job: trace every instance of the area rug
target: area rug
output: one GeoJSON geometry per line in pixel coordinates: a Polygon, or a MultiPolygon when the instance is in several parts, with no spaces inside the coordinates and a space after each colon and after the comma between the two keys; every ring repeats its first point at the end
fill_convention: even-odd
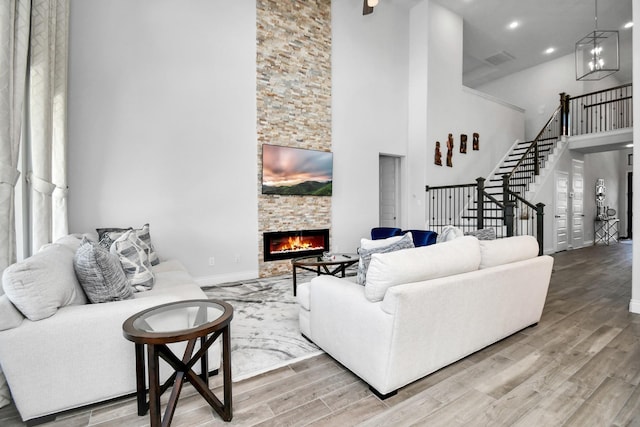
{"type": "MultiPolygon", "coordinates": [[[[298,321],[298,305],[292,293],[292,275],[270,278],[230,283],[202,288],[209,298],[222,300],[232,305],[234,309],[234,315],[231,325],[231,344],[232,380],[238,381],[285,365],[300,360],[323,353],[320,349],[300,335],[298,321]]],[[[301,275],[298,275],[299,284],[303,282],[301,275]]]]}

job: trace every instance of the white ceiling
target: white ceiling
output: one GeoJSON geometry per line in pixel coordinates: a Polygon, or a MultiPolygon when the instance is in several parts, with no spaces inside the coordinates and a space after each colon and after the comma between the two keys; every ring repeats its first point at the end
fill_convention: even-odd
{"type": "MultiPolygon", "coordinates": [[[[576,42],[595,29],[595,0],[433,0],[462,17],[464,21],[464,59],[463,79],[465,86],[474,87],[498,78],[574,52],[576,42]],[[496,66],[486,61],[490,56],[507,52],[513,59],[496,66]],[[516,19],[521,24],[514,30],[510,30],[507,25],[516,19]],[[554,47],[555,51],[551,55],[543,52],[549,47],[554,47]]],[[[631,30],[622,27],[631,20],[632,12],[631,0],[598,0],[598,28],[602,30],[618,30],[620,38],[620,71],[615,75],[621,83],[631,82],[631,30]]],[[[410,5],[416,4],[416,0],[395,0],[410,5]]]]}

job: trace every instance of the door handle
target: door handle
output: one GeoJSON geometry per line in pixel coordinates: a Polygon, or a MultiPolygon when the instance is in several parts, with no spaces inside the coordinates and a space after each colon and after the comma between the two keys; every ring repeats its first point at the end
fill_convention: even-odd
{"type": "Polygon", "coordinates": [[[555,215],[555,218],[561,218],[561,216],[559,215],[555,215]]]}

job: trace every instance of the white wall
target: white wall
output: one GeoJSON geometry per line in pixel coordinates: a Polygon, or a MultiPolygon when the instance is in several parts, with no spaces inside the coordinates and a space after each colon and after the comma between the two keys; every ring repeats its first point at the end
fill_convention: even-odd
{"type": "MultiPolygon", "coordinates": [[[[390,2],[380,2],[372,15],[362,16],[362,0],[332,1],[332,131],[334,159],[334,181],[332,207],[333,249],[340,251],[355,251],[359,244],[360,238],[369,236],[370,229],[379,225],[378,198],[379,153],[400,156],[407,156],[408,75],[409,11],[390,2]]],[[[403,212],[401,223],[406,224],[407,213],[403,212]]],[[[406,200],[406,193],[401,196],[406,200]]]]}
{"type": "Polygon", "coordinates": [[[255,1],[189,0],[71,0],[69,94],[69,142],[70,228],[72,232],[83,232],[98,227],[151,225],[152,238],[161,257],[178,257],[195,277],[219,276],[228,278],[257,275],[257,166],[255,78],[255,1]],[[207,265],[210,256],[215,257],[215,267],[207,265]]]}
{"type": "Polygon", "coordinates": [[[428,109],[427,113],[428,127],[426,146],[426,185],[444,185],[473,183],[477,177],[487,177],[515,141],[524,139],[524,116],[522,110],[486,98],[462,86],[463,28],[462,18],[458,16],[434,2],[430,2],[428,24],[429,38],[428,109]],[[450,132],[454,136],[453,167],[446,167],[447,137],[450,132]],[[443,166],[434,165],[435,142],[440,141],[443,166]],[[468,134],[468,143],[467,154],[459,153],[460,134],[468,134]],[[478,132],[480,137],[480,151],[473,151],[471,141],[473,132],[478,132]]]}
{"type": "MultiPolygon", "coordinates": [[[[632,292],[630,306],[630,311],[634,313],[640,313],[640,239],[636,238],[633,243],[632,292]]],[[[633,32],[633,80],[640,83],[640,34],[637,30],[633,32]]],[[[633,218],[633,229],[637,235],[640,228],[640,201],[640,197],[633,197],[633,211],[637,213],[633,218]]],[[[638,85],[634,85],[633,107],[634,115],[634,123],[640,123],[640,92],[638,92],[638,85]]],[[[633,22],[640,22],[640,0],[632,0],[633,22]]],[[[637,189],[640,188],[640,173],[635,173],[633,177],[633,187],[637,189]]],[[[634,141],[640,141],[640,126],[634,126],[633,135],[634,141]]],[[[640,169],[640,155],[633,155],[634,169],[640,169]]]]}
{"type": "Polygon", "coordinates": [[[525,130],[526,140],[533,140],[559,105],[560,99],[559,93],[564,92],[574,96],[616,86],[620,84],[615,74],[600,81],[586,82],[575,81],[575,55],[570,54],[504,77],[478,87],[476,89],[494,96],[526,109],[525,130]]]}

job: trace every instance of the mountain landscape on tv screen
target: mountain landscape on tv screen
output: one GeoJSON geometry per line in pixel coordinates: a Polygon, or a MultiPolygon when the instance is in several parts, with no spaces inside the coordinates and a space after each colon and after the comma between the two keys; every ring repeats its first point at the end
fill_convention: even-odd
{"type": "Polygon", "coordinates": [[[271,186],[262,184],[262,194],[285,195],[298,195],[321,196],[332,196],[332,182],[305,181],[301,183],[289,186],[271,186]]]}

